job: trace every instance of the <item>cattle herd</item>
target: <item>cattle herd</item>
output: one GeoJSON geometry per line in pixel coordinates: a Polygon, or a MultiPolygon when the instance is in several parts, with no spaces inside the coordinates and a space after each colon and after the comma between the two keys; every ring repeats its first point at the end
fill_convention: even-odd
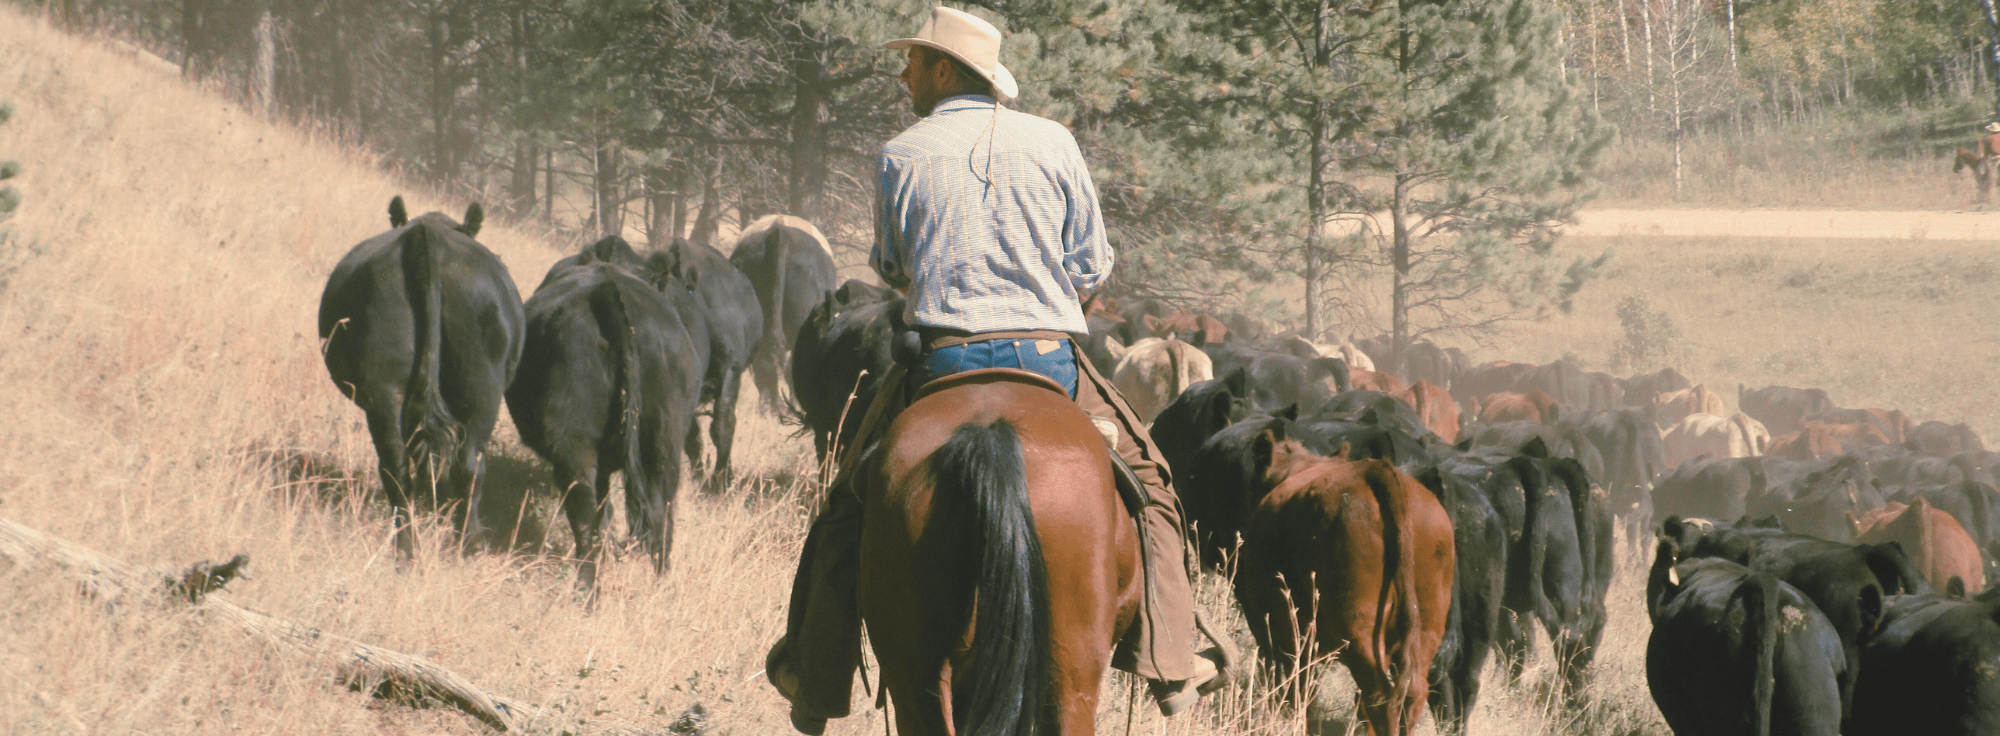
{"type": "MultiPolygon", "coordinates": [[[[1624,379],[1558,362],[1473,364],[1464,352],[1418,340],[1398,351],[1387,337],[1328,344],[1266,331],[1252,319],[1187,313],[1156,302],[1095,300],[1079,348],[1145,418],[1171,469],[1201,564],[1228,573],[1265,662],[1281,671],[1331,653],[1355,675],[1360,715],[1376,733],[1409,733],[1427,705],[1446,731],[1464,732],[1490,652],[1509,682],[1519,677],[1539,629],[1551,639],[1558,697],[1579,697],[1606,626],[1606,600],[1617,560],[1649,554],[1647,683],[1664,719],[1677,734],[2000,733],[2000,594],[1982,593],[2000,555],[1999,459],[1967,425],[1916,421],[1897,410],[1839,408],[1819,389],[1737,387],[1736,407],[1670,368],[1624,379]]],[[[332,380],[365,412],[405,551],[408,520],[420,495],[446,508],[469,539],[483,454],[503,397],[525,443],[552,465],[576,541],[580,586],[592,585],[611,473],[624,472],[629,528],[665,573],[682,468],[703,458],[698,416],[706,405],[715,467],[693,469],[702,483],[727,483],[740,377],[749,369],[770,409],[798,411],[822,459],[839,451],[890,364],[910,349],[900,295],[856,280],[839,285],[823,236],[797,217],[770,216],[748,227],[730,254],[683,240],[643,255],[613,236],[555,264],[524,305],[501,262],[475,241],[481,215],[475,204],[461,224],[437,212],[409,219],[399,198],[391,203],[391,230],[361,243],[337,265],[322,299],[319,327],[332,380]]]]}

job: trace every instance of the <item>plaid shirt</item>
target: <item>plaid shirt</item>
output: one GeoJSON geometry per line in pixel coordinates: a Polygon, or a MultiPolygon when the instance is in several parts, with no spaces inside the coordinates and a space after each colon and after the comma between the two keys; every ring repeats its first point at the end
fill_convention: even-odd
{"type": "Polygon", "coordinates": [[[869,263],[889,285],[908,291],[907,321],[917,325],[981,332],[1040,329],[1082,334],[1088,330],[1079,299],[1105,282],[1114,261],[1101,221],[1095,189],[1077,144],[1068,130],[1059,123],[997,106],[985,96],[965,95],[940,100],[932,113],[885,145],[879,159],[876,239],[869,263]]]}

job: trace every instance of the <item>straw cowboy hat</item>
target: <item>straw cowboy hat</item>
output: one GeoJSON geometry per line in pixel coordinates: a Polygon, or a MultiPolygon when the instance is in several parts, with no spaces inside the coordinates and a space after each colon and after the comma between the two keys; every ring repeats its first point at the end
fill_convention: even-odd
{"type": "Polygon", "coordinates": [[[1990,122],[1984,126],[1984,131],[1991,133],[2000,133],[2000,122],[1990,122]]]}
{"type": "Polygon", "coordinates": [[[900,49],[921,45],[939,50],[964,63],[992,84],[998,101],[1007,102],[1018,97],[1018,86],[1010,71],[999,62],[1001,32],[988,22],[970,14],[939,5],[914,37],[895,40],[885,43],[883,48],[900,49]]]}

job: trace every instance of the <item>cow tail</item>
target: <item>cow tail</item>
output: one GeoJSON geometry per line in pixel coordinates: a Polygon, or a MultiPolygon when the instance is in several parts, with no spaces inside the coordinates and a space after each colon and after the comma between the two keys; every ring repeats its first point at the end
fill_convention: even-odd
{"type": "Polygon", "coordinates": [[[1170,366],[1170,374],[1173,385],[1168,393],[1171,396],[1177,396],[1184,391],[1189,382],[1186,374],[1187,368],[1182,351],[1172,344],[1168,344],[1166,351],[1170,366]]]}
{"type": "MultiPolygon", "coordinates": [[[[595,287],[588,298],[592,313],[619,367],[613,377],[613,390],[618,399],[618,432],[623,435],[625,489],[629,508],[647,508],[652,498],[645,469],[640,421],[644,398],[639,353],[635,345],[635,336],[618,284],[608,281],[595,287]]],[[[627,520],[641,539],[650,539],[655,530],[647,518],[632,518],[627,520]]]]}
{"type": "Polygon", "coordinates": [[[932,455],[934,514],[947,504],[970,518],[977,609],[972,649],[971,696],[963,733],[969,736],[1032,736],[1047,719],[1056,701],[1048,694],[1054,671],[1049,650],[1052,645],[1046,568],[1029,501],[1027,479],[1019,437],[1013,425],[1002,418],[987,424],[963,423],[932,455]]]}
{"type": "Polygon", "coordinates": [[[1983,554],[1989,554],[1994,541],[1991,537],[1990,527],[1992,511],[1989,506],[1989,500],[1981,484],[1971,480],[1968,473],[1968,478],[1958,485],[1967,496],[1973,525],[1978,528],[1971,533],[1979,545],[1983,554]]]}
{"type": "Polygon", "coordinates": [[[457,443],[457,424],[443,400],[440,388],[442,328],[442,286],[439,274],[443,266],[443,241],[430,227],[420,226],[409,229],[400,253],[407,300],[413,320],[415,359],[406,388],[400,421],[402,434],[408,446],[408,461],[417,465],[419,471],[412,476],[421,486],[437,482],[434,469],[454,455],[457,443]]]}
{"type": "Polygon", "coordinates": [[[1381,518],[1384,572],[1382,589],[1379,594],[1373,635],[1377,661],[1394,670],[1390,674],[1392,719],[1401,717],[1400,704],[1408,701],[1426,673],[1415,667],[1415,647],[1393,640],[1393,631],[1415,632],[1420,628],[1420,616],[1417,607],[1418,588],[1415,541],[1409,510],[1409,489],[1402,487],[1400,475],[1388,462],[1376,461],[1368,476],[1368,484],[1375,497],[1381,518]]]}
{"type": "Polygon", "coordinates": [[[1776,579],[1767,573],[1754,573],[1738,585],[1732,596],[1742,606],[1747,618],[1743,629],[1746,647],[1757,657],[1751,688],[1754,716],[1753,728],[1756,736],[1770,736],[1775,684],[1775,653],[1778,635],[1779,597],[1776,579]]]}

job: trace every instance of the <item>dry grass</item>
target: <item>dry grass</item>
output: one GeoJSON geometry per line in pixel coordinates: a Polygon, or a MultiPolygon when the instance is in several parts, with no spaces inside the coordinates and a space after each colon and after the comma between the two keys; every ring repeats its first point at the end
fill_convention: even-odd
{"type": "MultiPolygon", "coordinates": [[[[21,159],[26,203],[0,267],[21,263],[0,299],[0,459],[0,515],[133,562],[166,565],[249,552],[254,577],[231,586],[232,600],[386,647],[430,657],[498,691],[563,709],[566,721],[536,725],[551,733],[612,721],[664,732],[690,706],[704,706],[712,733],[785,734],[785,706],[756,673],[782,624],[784,596],[813,496],[808,445],[765,415],[744,418],[738,464],[751,479],[721,496],[687,496],[671,575],[656,579],[635,555],[608,564],[600,608],[586,616],[571,593],[565,529],[541,496],[527,514],[553,530],[523,540],[546,554],[449,555],[434,524],[414,561],[396,559],[380,501],[371,497],[373,456],[359,414],[325,378],[312,328],[318,293],[331,266],[353,243],[384,228],[388,197],[404,189],[419,211],[464,206],[384,178],[366,156],[267,123],[153,68],[61,35],[8,7],[0,7],[0,96],[19,105],[15,121],[0,128],[0,154],[21,159]]],[[[1621,240],[1621,271],[1587,291],[1577,316],[1526,326],[1512,343],[1511,357],[1595,356],[1618,336],[1607,304],[1642,284],[1694,337],[1692,374],[1709,381],[1768,380],[1829,386],[1844,403],[1898,405],[1933,417],[1992,402],[1933,366],[1976,364],[1982,303],[1960,302],[1961,265],[1982,261],[1969,249],[1920,256],[1907,245],[1667,243],[1621,240]]],[[[254,644],[185,610],[136,602],[111,612],[59,579],[0,568],[0,733],[476,733],[478,724],[449,710],[388,706],[333,682],[326,667],[254,644]]],[[[1613,619],[1587,708],[1574,712],[1544,701],[1552,673],[1542,658],[1518,688],[1489,682],[1474,733],[1665,733],[1643,687],[1644,619],[1636,567],[1628,563],[1612,592],[1613,619]]],[[[1134,730],[1154,734],[1308,732],[1305,710],[1275,707],[1265,686],[1242,686],[1188,716],[1165,721],[1142,700],[1134,730]]],[[[561,252],[530,235],[495,223],[482,236],[528,288],[561,252]]],[[[502,426],[494,486],[545,486],[546,474],[502,426]]],[[[1101,727],[1122,731],[1130,681],[1108,680],[1101,727]]],[[[1221,579],[1204,577],[1201,605],[1242,633],[1221,579]]],[[[879,733],[879,713],[835,722],[836,734],[879,733]]],[[[1340,675],[1325,682],[1335,717],[1349,708],[1340,675]]]]}

